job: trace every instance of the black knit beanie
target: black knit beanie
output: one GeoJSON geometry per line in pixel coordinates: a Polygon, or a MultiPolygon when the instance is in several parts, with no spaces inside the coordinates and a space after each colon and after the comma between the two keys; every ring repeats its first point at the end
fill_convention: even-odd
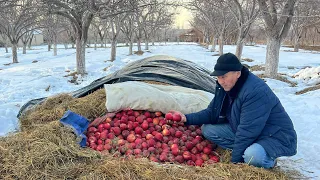
{"type": "Polygon", "coordinates": [[[214,71],[209,75],[213,76],[221,76],[231,71],[241,71],[242,69],[242,65],[239,60],[234,54],[230,53],[227,53],[222,55],[218,58],[217,62],[214,67],[214,71]]]}

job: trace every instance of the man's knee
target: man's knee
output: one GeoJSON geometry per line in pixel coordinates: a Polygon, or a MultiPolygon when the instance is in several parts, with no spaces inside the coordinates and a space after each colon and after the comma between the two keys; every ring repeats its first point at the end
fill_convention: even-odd
{"type": "Polygon", "coordinates": [[[248,147],[245,151],[243,156],[245,163],[258,167],[271,168],[272,168],[274,164],[274,160],[273,160],[268,156],[266,152],[262,146],[256,143],[254,143],[254,144],[248,147]]]}
{"type": "Polygon", "coordinates": [[[201,127],[202,135],[206,138],[207,138],[210,130],[210,128],[208,124],[203,124],[201,127]]]}

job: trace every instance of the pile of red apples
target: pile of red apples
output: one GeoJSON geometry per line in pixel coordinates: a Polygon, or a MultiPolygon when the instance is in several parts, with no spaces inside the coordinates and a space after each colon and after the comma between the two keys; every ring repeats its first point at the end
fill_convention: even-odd
{"type": "Polygon", "coordinates": [[[200,127],[192,125],[187,126],[180,122],[182,117],[177,113],[168,113],[164,115],[162,112],[153,112],[138,110],[124,110],[117,113],[113,118],[107,117],[97,126],[92,126],[87,129],[87,146],[103,153],[109,153],[117,156],[132,157],[136,158],[143,157],[147,158],[155,162],[166,162],[191,165],[194,166],[201,166],[205,163],[214,163],[219,162],[219,158],[213,148],[216,146],[207,140],[203,139],[200,127]]]}

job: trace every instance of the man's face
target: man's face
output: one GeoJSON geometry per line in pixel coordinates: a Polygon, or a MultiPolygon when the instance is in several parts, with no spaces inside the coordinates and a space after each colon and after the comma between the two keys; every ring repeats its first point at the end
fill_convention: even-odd
{"type": "Polygon", "coordinates": [[[233,88],[241,74],[241,72],[239,71],[231,71],[221,76],[217,76],[218,81],[221,86],[222,86],[225,91],[229,91],[233,88]]]}

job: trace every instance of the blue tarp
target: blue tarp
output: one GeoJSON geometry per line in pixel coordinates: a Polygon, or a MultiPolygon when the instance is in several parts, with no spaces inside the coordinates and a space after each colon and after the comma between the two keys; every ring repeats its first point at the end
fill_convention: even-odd
{"type": "Polygon", "coordinates": [[[87,129],[89,125],[89,121],[84,117],[77,114],[69,110],[63,115],[63,116],[60,120],[60,122],[64,125],[68,127],[71,127],[76,135],[80,138],[80,142],[79,143],[81,147],[86,147],[86,142],[87,138],[85,134],[84,133],[87,129]]]}

